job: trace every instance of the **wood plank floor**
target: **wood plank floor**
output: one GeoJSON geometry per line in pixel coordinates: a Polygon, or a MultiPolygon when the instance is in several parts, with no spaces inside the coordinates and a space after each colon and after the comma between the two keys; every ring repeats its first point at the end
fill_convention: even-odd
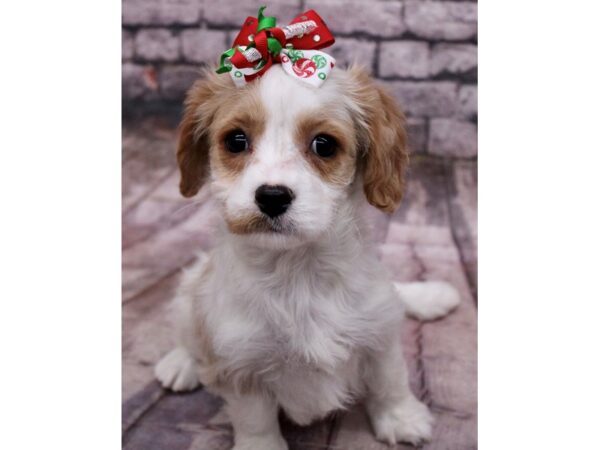
{"type": "MultiPolygon", "coordinates": [[[[223,410],[222,400],[201,389],[188,394],[174,394],[164,391],[153,378],[153,365],[172,346],[172,330],[169,323],[168,307],[181,270],[192,262],[196,253],[211,246],[211,224],[216,214],[207,192],[203,190],[194,200],[182,199],[177,190],[178,176],[173,155],[176,133],[168,123],[154,119],[126,125],[123,131],[123,282],[123,353],[122,414],[123,448],[130,450],[206,450],[229,449],[232,445],[232,429],[223,410]]],[[[477,167],[474,161],[446,161],[416,156],[412,161],[407,194],[401,207],[391,218],[373,209],[367,210],[382,259],[397,280],[449,280],[461,291],[463,301],[457,311],[442,320],[426,324],[407,319],[403,327],[403,341],[414,391],[429,405],[436,417],[433,441],[421,447],[430,450],[464,450],[477,448],[477,167]]],[[[299,427],[281,418],[283,432],[292,449],[382,450],[391,448],[373,439],[363,408],[358,405],[307,427],[299,427]]],[[[414,448],[406,445],[396,445],[397,449],[414,448]]]]}

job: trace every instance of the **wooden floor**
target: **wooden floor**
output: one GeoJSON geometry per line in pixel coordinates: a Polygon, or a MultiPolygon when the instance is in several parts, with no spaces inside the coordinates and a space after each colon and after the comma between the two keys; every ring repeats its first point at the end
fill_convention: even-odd
{"type": "MultiPolygon", "coordinates": [[[[180,197],[177,188],[178,178],[173,155],[176,134],[172,126],[157,119],[124,126],[123,135],[123,407],[122,411],[123,447],[129,450],[206,450],[229,449],[232,445],[232,429],[223,410],[222,400],[201,389],[189,394],[172,394],[161,389],[152,374],[154,363],[172,346],[172,333],[168,318],[168,305],[182,269],[193,261],[195,252],[211,246],[210,226],[215,214],[207,192],[203,190],[193,202],[180,197]]],[[[411,385],[420,398],[428,404],[437,418],[433,440],[421,448],[443,450],[464,450],[477,448],[477,284],[477,169],[474,161],[453,162],[414,157],[412,163],[408,191],[402,207],[391,217],[369,209],[382,260],[397,280],[443,279],[451,282],[461,291],[463,300],[455,313],[437,322],[421,323],[408,319],[403,326],[403,342],[410,369],[411,385]]],[[[374,440],[362,407],[356,406],[308,427],[298,427],[281,418],[284,435],[292,449],[384,450],[391,448],[374,440]]],[[[397,450],[413,448],[405,445],[396,445],[397,450]]]]}

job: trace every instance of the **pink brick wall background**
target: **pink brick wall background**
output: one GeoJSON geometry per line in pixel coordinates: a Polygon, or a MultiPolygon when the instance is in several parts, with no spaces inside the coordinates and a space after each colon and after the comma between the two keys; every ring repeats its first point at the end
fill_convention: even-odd
{"type": "Polygon", "coordinates": [[[260,5],[267,5],[266,14],[276,16],[280,23],[286,23],[297,14],[307,9],[315,8],[328,24],[336,38],[336,44],[326,50],[343,66],[356,59],[364,63],[375,77],[388,87],[400,102],[409,119],[409,134],[412,151],[454,158],[474,158],[477,154],[477,3],[472,1],[393,0],[272,0],[268,1],[202,0],[123,0],[123,36],[122,43],[124,112],[126,116],[146,111],[162,114],[179,111],[185,92],[197,77],[199,66],[215,63],[221,52],[229,48],[245,16],[255,16],[260,5]]]}

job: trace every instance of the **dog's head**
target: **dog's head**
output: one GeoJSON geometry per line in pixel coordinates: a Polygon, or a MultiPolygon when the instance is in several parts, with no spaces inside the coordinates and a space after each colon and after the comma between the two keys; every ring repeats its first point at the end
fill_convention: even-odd
{"type": "Polygon", "coordinates": [[[387,213],[393,211],[401,200],[403,189],[403,174],[408,160],[403,115],[393,99],[362,70],[354,68],[344,71],[337,68],[319,89],[300,82],[285,74],[280,66],[273,66],[263,77],[236,89],[229,77],[208,73],[191,88],[187,96],[185,112],[180,128],[177,158],[181,174],[180,191],[186,197],[194,196],[205,182],[209,182],[230,232],[248,236],[260,245],[286,247],[316,239],[330,229],[336,220],[344,220],[338,213],[343,205],[353,201],[356,189],[360,184],[368,202],[387,213]]]}

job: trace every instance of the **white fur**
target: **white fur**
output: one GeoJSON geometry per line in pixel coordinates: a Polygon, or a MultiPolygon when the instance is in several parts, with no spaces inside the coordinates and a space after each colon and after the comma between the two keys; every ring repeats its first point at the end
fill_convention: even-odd
{"type": "Polygon", "coordinates": [[[402,441],[417,443],[430,437],[433,417],[409,390],[408,377],[399,338],[399,328],[404,313],[401,296],[413,315],[426,319],[440,317],[457,305],[458,295],[444,284],[411,284],[397,286],[400,296],[369,243],[357,209],[362,198],[360,182],[355,176],[349,186],[333,186],[323,181],[298,153],[292,140],[297,115],[325,103],[332,104],[332,114],[349,115],[348,100],[343,91],[344,71],[339,71],[318,90],[294,81],[275,66],[260,80],[261,98],[268,111],[267,127],[256,147],[253,159],[235,183],[212,175],[211,188],[225,215],[256,213],[254,191],[261,184],[285,184],[295,192],[296,198],[281,220],[293,225],[293,234],[257,233],[249,235],[235,235],[223,230],[213,251],[185,273],[177,298],[179,346],[165,356],[156,367],[156,376],[164,386],[176,390],[193,389],[201,382],[226,399],[235,431],[235,449],[282,450],[288,448],[279,431],[277,412],[280,407],[298,424],[306,424],[363,397],[377,438],[391,443],[402,441]],[[209,370],[206,355],[199,339],[201,335],[209,339],[217,361],[209,370]],[[244,389],[250,379],[253,384],[251,392],[244,389]],[[215,370],[222,377],[220,382],[215,381],[215,370]]]}
{"type": "Polygon", "coordinates": [[[460,301],[460,296],[457,290],[453,286],[448,283],[439,281],[427,281],[429,282],[394,283],[408,314],[422,321],[434,320],[445,316],[459,305],[460,301]]]}
{"type": "Polygon", "coordinates": [[[168,386],[172,390],[176,392],[193,390],[200,385],[199,368],[196,361],[188,352],[184,347],[175,347],[159,361],[155,368],[155,374],[164,386],[168,386]]]}

